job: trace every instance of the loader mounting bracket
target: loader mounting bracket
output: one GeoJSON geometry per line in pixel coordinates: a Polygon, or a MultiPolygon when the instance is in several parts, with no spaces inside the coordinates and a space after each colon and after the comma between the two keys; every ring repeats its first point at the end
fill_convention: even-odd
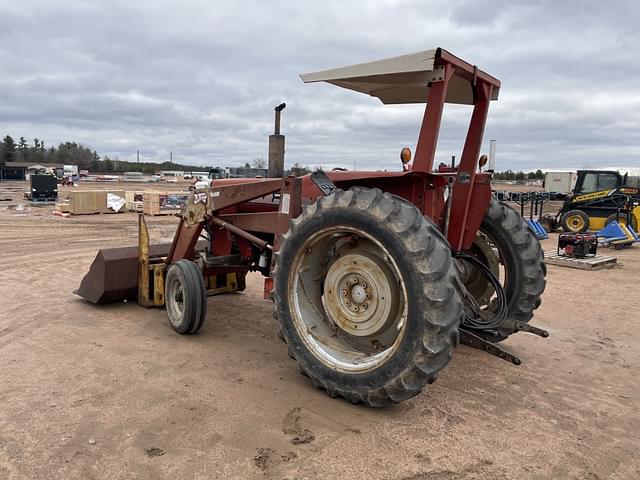
{"type": "Polygon", "coordinates": [[[149,234],[145,218],[143,214],[138,214],[139,239],[138,250],[138,303],[144,307],[163,306],[165,302],[164,295],[164,278],[167,265],[162,258],[150,257],[149,234]]]}

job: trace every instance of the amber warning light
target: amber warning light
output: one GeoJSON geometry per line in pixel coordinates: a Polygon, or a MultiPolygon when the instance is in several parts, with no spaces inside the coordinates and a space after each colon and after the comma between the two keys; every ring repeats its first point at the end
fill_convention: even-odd
{"type": "Polygon", "coordinates": [[[403,170],[406,170],[407,168],[408,163],[411,161],[412,157],[412,153],[410,149],[411,148],[405,147],[401,149],[400,156],[401,161],[403,165],[403,170]]]}

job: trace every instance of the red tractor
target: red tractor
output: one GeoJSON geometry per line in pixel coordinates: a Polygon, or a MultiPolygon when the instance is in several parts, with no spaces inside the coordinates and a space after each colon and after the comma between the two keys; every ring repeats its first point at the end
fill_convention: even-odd
{"type": "Polygon", "coordinates": [[[243,290],[247,272],[260,271],[265,277],[265,298],[272,298],[280,336],[302,373],[331,396],[342,396],[355,403],[379,406],[400,402],[418,394],[447,365],[460,341],[519,364],[520,360],[495,344],[521,330],[547,337],[547,332],[528,324],[545,288],[545,266],[540,244],[517,211],[491,198],[491,174],[479,172],[479,155],[489,102],[498,98],[500,81],[439,47],[411,55],[303,75],[304,82],[327,82],[376,97],[386,104],[426,103],[426,108],[413,160],[408,149],[403,149],[398,172],[336,171],[289,178],[215,179],[211,188],[194,191],[182,213],[172,245],[149,246],[145,220],[140,216],[140,246],[100,251],[77,293],[96,304],[131,298],[146,306],[165,306],[172,327],[181,334],[198,333],[207,315],[207,295],[243,290]],[[473,105],[470,124],[459,165],[432,171],[444,103],[473,105]]]}

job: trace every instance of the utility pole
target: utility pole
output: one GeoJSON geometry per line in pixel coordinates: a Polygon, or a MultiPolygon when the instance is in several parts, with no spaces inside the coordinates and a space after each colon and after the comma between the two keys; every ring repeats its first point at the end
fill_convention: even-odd
{"type": "Polygon", "coordinates": [[[140,159],[140,153],[138,149],[137,151],[137,163],[139,163],[140,159]]]}
{"type": "Polygon", "coordinates": [[[490,148],[489,159],[488,164],[489,162],[489,166],[488,170],[492,172],[495,170],[495,166],[496,158],[495,159],[496,151],[496,140],[491,138],[490,143],[490,148]]]}
{"type": "Polygon", "coordinates": [[[172,151],[170,151],[170,163],[172,163],[172,151]]]}

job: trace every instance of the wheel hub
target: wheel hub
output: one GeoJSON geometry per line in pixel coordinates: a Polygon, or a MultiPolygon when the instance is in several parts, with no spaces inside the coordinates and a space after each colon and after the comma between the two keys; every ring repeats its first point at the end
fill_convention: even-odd
{"type": "Polygon", "coordinates": [[[365,289],[367,284],[361,284],[357,283],[359,279],[355,279],[356,283],[351,289],[351,298],[354,303],[359,304],[363,304],[366,299],[368,295],[365,289]]]}
{"type": "Polygon", "coordinates": [[[373,254],[363,251],[356,253],[347,253],[334,262],[327,273],[324,284],[324,303],[327,314],[340,329],[352,335],[361,336],[367,336],[375,334],[385,329],[394,319],[395,304],[399,294],[397,283],[391,280],[392,276],[380,258],[373,254]]]}
{"type": "Polygon", "coordinates": [[[181,282],[177,278],[173,278],[169,285],[167,298],[167,305],[168,309],[172,311],[175,318],[181,318],[183,310],[184,296],[183,288],[181,282]]]}
{"type": "Polygon", "coordinates": [[[576,229],[581,229],[584,224],[583,220],[578,215],[570,217],[570,218],[568,222],[572,228],[576,229]]]}

